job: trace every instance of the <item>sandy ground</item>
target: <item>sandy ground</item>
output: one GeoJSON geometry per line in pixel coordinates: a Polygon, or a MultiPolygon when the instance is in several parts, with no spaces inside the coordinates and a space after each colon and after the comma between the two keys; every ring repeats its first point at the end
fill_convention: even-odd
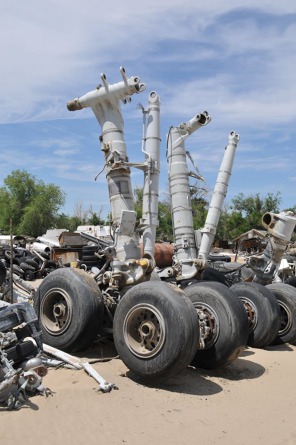
{"type": "MultiPolygon", "coordinates": [[[[259,350],[247,348],[233,364],[221,370],[211,371],[189,368],[165,385],[154,387],[145,385],[134,379],[120,359],[116,358],[106,362],[93,364],[94,368],[109,382],[116,384],[119,389],[104,394],[98,391],[98,384],[82,370],[77,371],[69,369],[51,369],[42,382],[53,391],[53,396],[34,396],[18,411],[9,412],[0,408],[0,444],[5,445],[23,443],[27,445],[80,444],[128,444],[133,445],[153,443],[164,444],[232,444],[247,445],[251,444],[288,445],[296,444],[296,389],[295,380],[296,358],[296,346],[283,345],[259,350]]],[[[99,357],[111,357],[116,354],[111,344],[98,344],[83,353],[89,361],[99,357]]]]}

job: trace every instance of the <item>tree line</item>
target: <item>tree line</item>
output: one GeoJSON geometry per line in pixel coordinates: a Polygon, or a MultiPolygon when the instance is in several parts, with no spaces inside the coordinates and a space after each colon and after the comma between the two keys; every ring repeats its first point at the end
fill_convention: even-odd
{"type": "MultiPolygon", "coordinates": [[[[0,189],[0,233],[9,235],[11,219],[13,223],[13,231],[16,235],[20,234],[35,238],[45,233],[50,228],[61,228],[71,231],[75,231],[79,225],[106,225],[110,223],[101,217],[102,209],[96,212],[91,209],[83,210],[83,204],[77,203],[74,216],[59,212],[65,202],[65,193],[55,184],[47,184],[24,170],[14,170],[4,180],[4,184],[0,189]]],[[[280,210],[281,196],[278,191],[276,194],[268,193],[265,197],[258,194],[246,196],[241,192],[232,199],[230,204],[225,205],[221,213],[216,235],[216,239],[222,241],[230,241],[246,231],[253,229],[262,229],[261,221],[263,214],[267,211],[278,213],[280,210]]],[[[201,229],[204,225],[209,205],[203,190],[195,186],[191,188],[191,201],[193,217],[194,229],[201,229]]],[[[159,201],[157,237],[158,241],[166,241],[173,242],[171,208],[169,199],[159,201]]],[[[141,216],[143,189],[135,187],[134,194],[135,209],[140,220],[141,216]]],[[[292,208],[286,209],[296,213],[296,205],[292,208]]]]}
{"type": "Polygon", "coordinates": [[[15,235],[24,235],[36,238],[45,233],[48,229],[57,228],[63,228],[70,231],[75,231],[78,225],[88,224],[93,225],[98,225],[106,223],[100,216],[99,212],[95,213],[90,209],[83,211],[82,206],[78,204],[74,215],[68,215],[58,212],[65,203],[65,194],[59,186],[51,183],[47,184],[24,170],[13,170],[4,180],[4,184],[0,189],[0,233],[9,235],[11,219],[13,226],[13,231],[15,235]]]}

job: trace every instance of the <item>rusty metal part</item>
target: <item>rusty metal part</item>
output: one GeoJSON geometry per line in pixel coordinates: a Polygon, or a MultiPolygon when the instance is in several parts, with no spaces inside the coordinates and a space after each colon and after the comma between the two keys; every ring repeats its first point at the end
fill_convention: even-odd
{"type": "MultiPolygon", "coordinates": [[[[161,243],[156,243],[154,247],[154,257],[156,265],[156,267],[163,268],[168,267],[172,265],[172,259],[174,252],[174,246],[173,244],[161,243]]],[[[143,246],[142,244],[140,245],[141,249],[141,255],[143,255],[143,246]]]]}
{"type": "Polygon", "coordinates": [[[249,299],[245,297],[241,297],[240,299],[243,304],[247,314],[248,320],[249,333],[252,333],[255,329],[257,325],[258,321],[257,316],[257,311],[252,301],[249,299]]]}

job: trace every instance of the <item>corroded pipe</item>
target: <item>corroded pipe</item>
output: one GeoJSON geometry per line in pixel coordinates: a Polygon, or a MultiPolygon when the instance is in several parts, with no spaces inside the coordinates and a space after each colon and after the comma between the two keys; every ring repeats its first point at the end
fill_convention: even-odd
{"type": "MultiPolygon", "coordinates": [[[[155,263],[156,267],[161,268],[170,267],[172,264],[173,257],[174,251],[174,244],[160,243],[156,243],[154,246],[154,255],[155,263]]],[[[143,256],[144,251],[143,250],[143,244],[141,244],[141,255],[143,256]]]]}

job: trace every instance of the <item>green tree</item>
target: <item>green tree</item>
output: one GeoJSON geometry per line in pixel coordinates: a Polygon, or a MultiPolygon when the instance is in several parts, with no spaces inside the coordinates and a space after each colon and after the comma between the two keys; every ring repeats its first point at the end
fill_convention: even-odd
{"type": "Polygon", "coordinates": [[[36,237],[55,225],[58,210],[64,203],[65,199],[64,192],[57,186],[53,184],[46,184],[41,180],[37,179],[26,171],[18,170],[14,170],[4,180],[4,187],[0,187],[0,204],[1,208],[0,221],[0,227],[4,232],[9,233],[9,229],[10,217],[13,221],[13,229],[16,234],[24,234],[36,237]]]}
{"type": "Polygon", "coordinates": [[[280,194],[278,191],[276,194],[268,193],[266,197],[261,197],[259,193],[255,195],[246,196],[242,193],[239,194],[232,199],[232,206],[226,207],[221,213],[216,235],[216,239],[223,240],[231,240],[244,233],[252,229],[263,230],[262,221],[262,217],[265,212],[269,211],[277,213],[279,212],[279,207],[281,200],[280,194]]]}
{"type": "MultiPolygon", "coordinates": [[[[156,230],[156,237],[158,241],[173,241],[172,221],[171,212],[171,207],[169,201],[159,201],[158,206],[158,215],[159,225],[156,230]]],[[[135,209],[137,216],[137,220],[140,221],[142,214],[143,191],[143,187],[134,187],[134,201],[135,209]]]]}
{"type": "Polygon", "coordinates": [[[158,241],[165,241],[172,242],[174,241],[173,232],[173,227],[171,211],[171,206],[169,201],[160,201],[158,207],[158,215],[159,225],[156,231],[156,237],[158,241]]]}
{"type": "Polygon", "coordinates": [[[134,195],[134,205],[137,216],[137,220],[139,221],[141,219],[142,215],[142,211],[143,193],[143,187],[138,187],[137,185],[134,189],[133,193],[134,195]]]}
{"type": "Polygon", "coordinates": [[[205,222],[209,205],[207,200],[206,200],[204,196],[206,192],[205,190],[197,186],[192,186],[190,187],[191,199],[191,203],[193,219],[193,223],[194,229],[200,229],[204,227],[205,222]]]}
{"type": "Polygon", "coordinates": [[[236,212],[234,211],[229,213],[228,207],[222,210],[219,221],[217,229],[215,238],[220,241],[229,241],[235,238],[241,234],[250,230],[248,221],[244,217],[241,212],[236,212]]]}
{"type": "Polygon", "coordinates": [[[281,200],[280,194],[278,191],[276,194],[268,193],[266,197],[261,197],[259,193],[245,197],[243,193],[241,193],[232,199],[233,209],[234,212],[239,212],[244,217],[246,224],[247,230],[256,229],[262,229],[262,222],[261,222],[263,214],[268,211],[278,213],[281,200]]]}
{"type": "Polygon", "coordinates": [[[92,207],[91,205],[87,212],[87,224],[92,225],[96,225],[94,226],[101,225],[105,225],[105,220],[101,217],[103,209],[103,207],[100,208],[98,212],[94,212],[92,207]]]}
{"type": "Polygon", "coordinates": [[[64,229],[68,230],[72,232],[76,231],[77,227],[82,224],[80,220],[77,216],[71,216],[64,214],[66,213],[62,213],[58,215],[57,214],[56,223],[56,228],[59,229],[64,229]]]}
{"type": "MultiPolygon", "coordinates": [[[[159,225],[156,232],[156,237],[158,241],[166,241],[173,242],[174,240],[171,206],[170,199],[167,200],[159,201],[158,206],[158,215],[159,225]]],[[[208,203],[204,197],[205,190],[195,186],[190,186],[190,195],[192,210],[194,229],[203,228],[207,212],[208,203]]],[[[134,196],[135,210],[137,214],[137,219],[140,220],[142,213],[143,189],[144,188],[136,187],[134,189],[134,196]]]]}

